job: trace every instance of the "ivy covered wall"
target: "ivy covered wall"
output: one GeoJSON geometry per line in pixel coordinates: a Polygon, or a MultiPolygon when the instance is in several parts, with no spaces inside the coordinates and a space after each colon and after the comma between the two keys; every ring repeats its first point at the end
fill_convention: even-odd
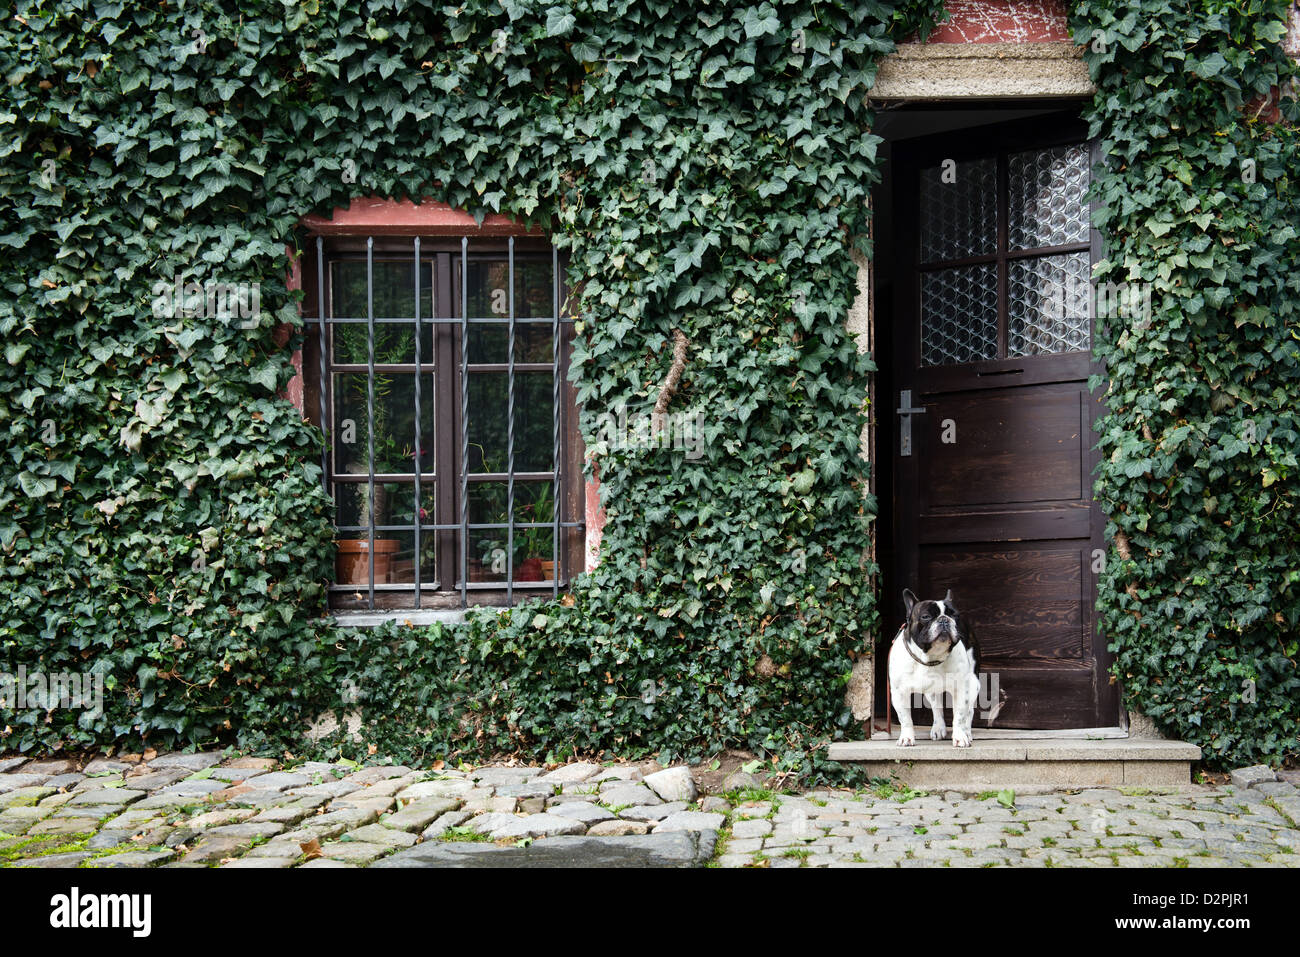
{"type": "Polygon", "coordinates": [[[1300,428],[1300,179],[1294,87],[1285,95],[1296,66],[1282,50],[1289,3],[1279,0],[1185,4],[1152,0],[1083,0],[1074,5],[1072,24],[1099,89],[1088,115],[1108,161],[1096,184],[1107,251],[1095,281],[1150,289],[1151,314],[1110,321],[1097,337],[1097,354],[1105,364],[1108,413],[1099,424],[1103,460],[1095,485],[1113,546],[1100,580],[1098,605],[1103,630],[1118,652],[1115,670],[1129,701],[1169,733],[1201,745],[1208,762],[1243,764],[1300,750],[1300,478],[1296,457],[1300,428]]]}
{"type": "MultiPolygon", "coordinates": [[[[864,551],[874,507],[858,448],[870,363],[844,328],[877,160],[864,97],[881,56],[941,16],[940,3],[721,1],[686,6],[655,0],[468,0],[454,7],[432,2],[295,0],[145,4],[24,0],[1,32],[0,192],[3,484],[0,488],[0,667],[104,674],[104,711],[0,710],[0,749],[236,743],[298,750],[307,720],[344,702],[362,712],[361,741],[338,737],[320,747],[401,756],[600,751],[696,756],[727,744],[763,748],[788,768],[849,723],[842,683],[878,621],[864,551]],[[284,248],[302,215],[329,212],[355,195],[428,197],[476,212],[501,211],[549,228],[585,291],[576,361],[583,431],[599,468],[607,517],[601,565],[560,602],[531,604],[458,627],[343,632],[320,621],[332,558],[331,505],[320,490],[319,436],[279,394],[293,373],[280,323],[301,331],[284,248]],[[705,413],[704,457],[689,460],[671,449],[606,449],[594,440],[602,412],[653,408],[679,332],[688,345],[674,408],[705,413]],[[157,281],[261,283],[257,324],[154,314],[157,281]]],[[[1293,449],[1294,337],[1284,325],[1295,237],[1262,228],[1295,219],[1291,130],[1238,112],[1226,90],[1246,99],[1279,78],[1278,0],[1255,3],[1209,35],[1211,13],[1180,13],[1182,27],[1203,31],[1204,76],[1168,69],[1180,47],[1169,16],[1134,2],[1078,4],[1075,30],[1106,32],[1090,61],[1100,88],[1093,121],[1121,162],[1103,180],[1114,269],[1145,269],[1167,285],[1150,346],[1111,329],[1101,347],[1116,372],[1100,498],[1129,544],[1110,561],[1102,603],[1134,699],[1162,724],[1202,744],[1228,727],[1227,703],[1198,725],[1188,718],[1197,681],[1254,667],[1261,708],[1222,755],[1277,754],[1296,727],[1293,570],[1295,563],[1293,449]],[[1209,207],[1212,144],[1254,147],[1262,176],[1248,191],[1214,180],[1227,199],[1209,207]],[[1248,405],[1279,453],[1263,486],[1263,444],[1200,466],[1248,405]],[[1203,519],[1206,487],[1240,524],[1203,519]],[[1183,233],[1211,234],[1214,255],[1194,259],[1183,233]],[[1169,652],[1171,624],[1202,643],[1169,652]],[[1229,297],[1182,295],[1213,280],[1229,297]],[[1170,379],[1169,393],[1141,387],[1142,376],[1170,379]],[[1225,416],[1220,393],[1244,407],[1225,416]]]]}

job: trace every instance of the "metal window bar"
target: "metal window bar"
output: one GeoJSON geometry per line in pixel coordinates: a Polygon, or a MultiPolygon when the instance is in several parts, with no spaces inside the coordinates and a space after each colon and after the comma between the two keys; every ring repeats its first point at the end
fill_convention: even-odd
{"type": "Polygon", "coordinates": [[[421,438],[421,351],[422,325],[420,311],[421,300],[420,279],[421,266],[420,251],[420,239],[417,235],[414,239],[413,259],[414,283],[414,344],[415,350],[414,409],[414,447],[415,451],[413,520],[414,524],[414,592],[415,608],[420,610],[422,597],[421,580],[421,459],[422,455],[421,438]]]}
{"type": "Polygon", "coordinates": [[[368,530],[368,609],[374,610],[375,576],[374,541],[375,535],[374,405],[375,371],[373,285],[373,237],[368,237],[366,258],[367,280],[367,334],[368,349],[367,392],[368,450],[367,480],[369,503],[367,518],[368,530]]]}
{"type": "Polygon", "coordinates": [[[469,346],[468,323],[468,237],[461,237],[461,314],[460,318],[461,340],[461,397],[460,516],[460,559],[461,607],[468,607],[468,536],[469,532],[468,513],[468,450],[469,438],[468,415],[468,364],[469,346]]]}
{"type": "Polygon", "coordinates": [[[320,425],[323,435],[322,462],[322,481],[326,494],[333,497],[330,473],[330,463],[333,441],[327,413],[327,391],[329,380],[327,372],[327,343],[325,289],[325,266],[323,237],[317,236],[316,241],[317,263],[317,308],[319,323],[319,366],[320,378],[318,392],[320,411],[320,425]]]}
{"type": "Polygon", "coordinates": [[[507,604],[513,606],[515,506],[514,432],[515,418],[515,350],[516,338],[514,264],[514,237],[509,237],[507,278],[508,294],[507,413],[507,579],[507,604]]]}
{"type": "Polygon", "coordinates": [[[560,576],[559,549],[561,511],[563,498],[561,490],[561,411],[560,352],[559,348],[560,334],[559,315],[560,309],[559,292],[558,251],[552,247],[552,281],[553,285],[552,336],[553,416],[552,501],[552,597],[558,596],[558,584],[560,576]]]}

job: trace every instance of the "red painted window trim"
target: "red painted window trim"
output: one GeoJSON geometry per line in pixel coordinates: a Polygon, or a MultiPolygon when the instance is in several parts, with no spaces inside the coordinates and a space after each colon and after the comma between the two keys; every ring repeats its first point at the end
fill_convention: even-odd
{"type": "Polygon", "coordinates": [[[477,237],[546,236],[539,226],[530,227],[502,214],[488,214],[480,225],[471,214],[442,202],[426,200],[418,204],[408,199],[397,200],[374,197],[360,197],[352,200],[347,208],[337,207],[331,216],[310,215],[303,218],[300,223],[309,235],[336,236],[376,235],[399,236],[463,236],[477,237]]]}

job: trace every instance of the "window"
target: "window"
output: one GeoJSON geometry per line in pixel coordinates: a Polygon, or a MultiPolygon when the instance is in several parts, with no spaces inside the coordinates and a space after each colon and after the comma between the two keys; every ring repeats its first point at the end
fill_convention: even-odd
{"type": "Polygon", "coordinates": [[[329,437],[322,458],[326,486],[336,505],[338,558],[330,605],[337,608],[447,608],[475,603],[511,604],[521,595],[556,594],[582,560],[581,452],[568,369],[573,318],[564,316],[565,294],[558,253],[539,238],[317,237],[306,274],[308,333],[304,356],[308,412],[329,437]]]}

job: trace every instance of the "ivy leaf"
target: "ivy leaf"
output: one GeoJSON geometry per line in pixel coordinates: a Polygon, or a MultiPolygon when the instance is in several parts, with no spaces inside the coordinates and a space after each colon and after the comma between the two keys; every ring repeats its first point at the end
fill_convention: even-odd
{"type": "Polygon", "coordinates": [[[266,363],[251,372],[249,377],[251,382],[268,390],[274,390],[278,381],[278,370],[274,363],[266,363]]]}
{"type": "Polygon", "coordinates": [[[29,471],[25,470],[18,474],[18,482],[24,493],[33,498],[41,498],[54,492],[57,488],[57,480],[47,476],[38,476],[29,471]]]}
{"type": "Polygon", "coordinates": [[[773,13],[769,13],[765,16],[761,15],[759,11],[751,8],[747,13],[744,26],[746,37],[750,39],[777,33],[781,26],[779,18],[773,13]]]}
{"type": "Polygon", "coordinates": [[[566,36],[571,32],[576,23],[576,18],[574,14],[560,7],[550,9],[547,13],[546,24],[546,33],[547,37],[566,36]]]}
{"type": "Polygon", "coordinates": [[[811,469],[804,469],[794,474],[791,478],[791,486],[794,492],[801,495],[808,493],[812,488],[816,480],[816,472],[811,469]]]}

